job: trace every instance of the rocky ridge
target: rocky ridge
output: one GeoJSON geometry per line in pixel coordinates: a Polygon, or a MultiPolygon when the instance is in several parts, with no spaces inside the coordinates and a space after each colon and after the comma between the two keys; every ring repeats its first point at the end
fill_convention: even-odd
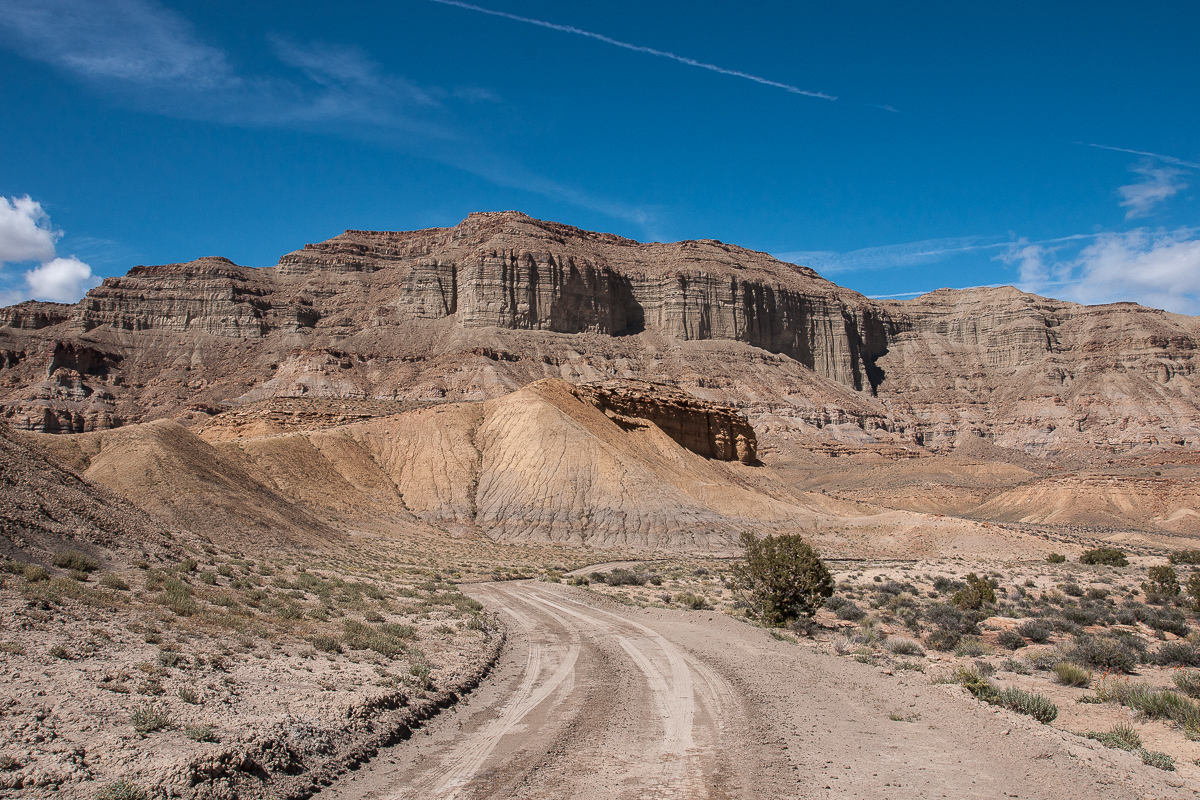
{"type": "Polygon", "coordinates": [[[132,271],[106,281],[75,306],[27,303],[0,311],[0,405],[12,426],[51,433],[99,430],[162,417],[202,419],[201,411],[281,398],[328,398],[348,401],[419,403],[490,399],[547,376],[577,383],[621,379],[666,382],[697,397],[736,408],[780,434],[767,449],[788,441],[831,455],[873,450],[889,457],[949,451],[964,434],[1046,458],[1076,451],[1115,453],[1185,449],[1200,443],[1200,410],[1192,390],[1199,332],[1197,319],[1127,304],[1087,307],[1002,289],[942,290],[907,302],[875,301],[835,285],[808,269],[714,240],[646,244],[507,212],[471,215],[456,227],[407,232],[350,231],[283,256],[276,267],[250,270],[218,257],[132,271]]]}

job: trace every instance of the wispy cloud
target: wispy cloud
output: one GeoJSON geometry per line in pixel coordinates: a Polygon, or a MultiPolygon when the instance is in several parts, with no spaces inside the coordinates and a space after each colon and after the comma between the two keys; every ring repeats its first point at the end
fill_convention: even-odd
{"type": "Polygon", "coordinates": [[[358,48],[322,43],[301,43],[282,37],[267,37],[271,53],[290,73],[269,76],[242,74],[223,50],[204,41],[190,21],[153,0],[4,0],[0,21],[0,39],[28,57],[48,64],[122,103],[152,113],[243,127],[290,129],[356,139],[403,150],[468,172],[498,185],[547,196],[646,227],[650,212],[621,202],[595,197],[583,190],[541,176],[477,138],[455,119],[453,103],[497,102],[499,98],[490,89],[424,87],[388,71],[358,48]]]}
{"type": "Polygon", "coordinates": [[[1061,257],[1057,248],[1042,244],[1019,241],[1014,243],[998,259],[1018,266],[1022,290],[1088,304],[1129,301],[1186,314],[1200,314],[1200,228],[1184,227],[1173,230],[1141,228],[1126,232],[1097,234],[1093,242],[1073,256],[1061,257]]]}
{"type": "Polygon", "coordinates": [[[1188,172],[1172,167],[1159,167],[1146,162],[1131,169],[1141,176],[1141,180],[1129,185],[1119,187],[1118,191],[1122,198],[1119,205],[1127,208],[1126,220],[1148,216],[1156,206],[1189,186],[1180,178],[1188,172]]]}
{"type": "Polygon", "coordinates": [[[1145,151],[1111,146],[1093,143],[1088,143],[1087,146],[1105,150],[1149,157],[1166,163],[1193,169],[1200,169],[1200,163],[1188,161],[1171,156],[1145,151]]]}
{"type": "Polygon", "coordinates": [[[93,274],[90,266],[74,256],[58,257],[55,244],[63,233],[50,225],[50,220],[40,203],[26,196],[17,198],[0,198],[0,278],[5,277],[1,271],[6,264],[40,263],[24,271],[23,284],[0,290],[0,305],[7,305],[29,299],[49,300],[61,302],[74,302],[99,281],[93,274]]]}
{"type": "Polygon", "coordinates": [[[773,254],[781,260],[810,267],[825,275],[862,271],[903,268],[934,263],[962,254],[1006,247],[1009,240],[1001,240],[997,237],[971,236],[926,240],[865,248],[845,252],[829,251],[793,251],[773,254]]]}
{"type": "MultiPolygon", "coordinates": [[[[561,32],[577,35],[627,50],[667,59],[720,74],[744,79],[799,95],[831,101],[837,100],[836,96],[818,91],[809,90],[749,73],[723,67],[666,51],[630,43],[572,26],[560,24],[486,8],[457,0],[429,0],[434,2],[561,32]]],[[[885,106],[879,106],[891,111],[896,110],[885,106]]]]}

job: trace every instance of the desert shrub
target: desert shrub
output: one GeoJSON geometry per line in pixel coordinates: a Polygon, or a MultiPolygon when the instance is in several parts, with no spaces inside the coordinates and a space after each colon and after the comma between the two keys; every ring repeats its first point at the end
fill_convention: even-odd
{"type": "Polygon", "coordinates": [[[1011,629],[1001,631],[997,638],[998,644],[1007,649],[1012,650],[1027,646],[1025,639],[1017,630],[1011,629]]]}
{"type": "Polygon", "coordinates": [[[1084,590],[1076,583],[1071,582],[1062,585],[1061,588],[1064,593],[1065,594],[1072,597],[1082,597],[1084,594],[1084,590]]]}
{"type": "Polygon", "coordinates": [[[148,795],[145,790],[133,783],[124,779],[120,779],[106,785],[97,791],[94,796],[94,800],[148,800],[148,795]]]}
{"type": "Polygon", "coordinates": [[[980,578],[974,573],[969,573],[965,579],[966,586],[954,593],[951,599],[954,605],[964,610],[974,610],[981,609],[985,604],[994,605],[996,601],[995,585],[988,580],[980,578]]]}
{"type": "Polygon", "coordinates": [[[1120,723],[1106,732],[1099,732],[1093,731],[1086,733],[1086,738],[1098,741],[1106,747],[1129,751],[1137,750],[1143,745],[1140,736],[1134,728],[1129,723],[1120,723]]]}
{"type": "Polygon", "coordinates": [[[836,616],[840,619],[848,621],[856,622],[862,619],[866,613],[862,608],[852,601],[845,601],[836,611],[836,616]]]}
{"type": "Polygon", "coordinates": [[[199,575],[201,582],[207,585],[217,585],[217,573],[213,571],[205,571],[199,575]]]}
{"type": "Polygon", "coordinates": [[[1173,599],[1180,595],[1181,590],[1175,570],[1170,566],[1161,565],[1148,568],[1148,580],[1141,584],[1142,589],[1149,603],[1161,602],[1173,599]]]}
{"type": "Polygon", "coordinates": [[[931,648],[939,651],[948,652],[954,650],[958,645],[961,639],[961,635],[954,631],[943,628],[940,628],[929,633],[925,638],[925,643],[931,648]]]}
{"type": "Polygon", "coordinates": [[[902,637],[890,637],[886,642],[886,646],[889,652],[895,655],[912,656],[924,656],[925,652],[920,643],[914,640],[902,637]]]}
{"type": "Polygon", "coordinates": [[[63,644],[55,644],[49,651],[49,655],[52,657],[64,660],[69,660],[73,657],[70,651],[63,644]]]}
{"type": "Polygon", "coordinates": [[[1178,689],[1191,698],[1200,698],[1200,672],[1192,671],[1178,671],[1173,676],[1173,681],[1178,689]]]}
{"type": "Polygon", "coordinates": [[[340,641],[335,637],[324,635],[317,635],[308,639],[314,648],[320,651],[330,653],[341,653],[343,649],[340,641]]]}
{"type": "Polygon", "coordinates": [[[52,563],[58,567],[71,570],[76,570],[87,573],[99,569],[100,565],[96,559],[79,551],[71,549],[66,549],[58,552],[53,556],[52,563]]]}
{"type": "Polygon", "coordinates": [[[112,573],[106,573],[98,580],[101,587],[119,591],[128,591],[130,587],[124,580],[117,575],[112,573]]]}
{"type": "Polygon", "coordinates": [[[1048,698],[1036,693],[1014,688],[999,689],[976,669],[960,668],[953,678],[980,700],[1031,716],[1045,724],[1051,722],[1057,717],[1058,709],[1048,698]]]}
{"type": "Polygon", "coordinates": [[[1057,681],[1063,685],[1075,687],[1084,687],[1091,683],[1092,675],[1091,671],[1071,662],[1063,660],[1056,663],[1052,669],[1057,681]]]}
{"type": "Polygon", "coordinates": [[[179,698],[184,702],[191,705],[202,705],[200,695],[190,686],[180,686],[177,693],[179,698]]]}
{"type": "Polygon", "coordinates": [[[1139,712],[1151,719],[1168,719],[1181,725],[1190,733],[1200,733],[1200,704],[1186,698],[1171,690],[1154,688],[1143,682],[1131,682],[1127,679],[1120,679],[1113,676],[1107,676],[1096,685],[1096,695],[1105,701],[1119,703],[1139,712]]]}
{"type": "Polygon", "coordinates": [[[140,734],[144,734],[164,729],[171,725],[171,718],[168,711],[159,707],[154,702],[146,702],[138,705],[130,713],[129,718],[135,730],[140,734]]]}
{"type": "Polygon", "coordinates": [[[1200,650],[1194,645],[1186,641],[1177,641],[1163,644],[1154,654],[1153,659],[1154,663],[1165,666],[1200,667],[1200,650]]]}
{"type": "Polygon", "coordinates": [[[1138,605],[1133,608],[1138,619],[1154,630],[1169,632],[1181,637],[1187,636],[1190,631],[1185,614],[1178,609],[1167,607],[1138,605]]]}
{"type": "Polygon", "coordinates": [[[963,635],[977,633],[977,619],[957,607],[946,603],[932,603],[925,610],[924,616],[927,621],[933,625],[963,635]]]}
{"type": "Polygon", "coordinates": [[[846,598],[840,595],[834,594],[827,599],[824,603],[825,608],[835,612],[850,601],[846,598]]]}
{"type": "Polygon", "coordinates": [[[30,583],[45,581],[50,579],[49,573],[42,566],[30,564],[23,567],[23,576],[26,581],[30,583]]]}
{"type": "Polygon", "coordinates": [[[184,730],[185,735],[190,739],[197,742],[209,743],[218,741],[214,728],[210,725],[200,725],[196,726],[186,726],[184,730]]]}
{"type": "Polygon", "coordinates": [[[748,594],[760,618],[769,625],[782,625],[795,618],[812,616],[825,600],[833,594],[834,584],[832,576],[813,548],[797,534],[771,535],[761,539],[749,532],[744,532],[741,539],[744,552],[742,562],[734,565],[733,574],[736,585],[748,594]]]}
{"type": "Polygon", "coordinates": [[[21,768],[23,765],[20,761],[6,754],[0,754],[0,771],[13,771],[21,768]]]}
{"type": "Polygon", "coordinates": [[[643,586],[648,582],[649,578],[647,573],[621,568],[616,568],[603,577],[603,581],[611,586],[621,586],[630,585],[643,586]]]}
{"type": "Polygon", "coordinates": [[[1172,551],[1168,556],[1169,563],[1173,565],[1200,565],[1200,549],[1184,549],[1182,550],[1172,551]]]}
{"type": "Polygon", "coordinates": [[[160,665],[170,668],[175,667],[184,667],[188,666],[190,662],[187,656],[180,653],[164,649],[158,653],[157,658],[160,665]]]}
{"type": "Polygon", "coordinates": [[[962,588],[966,585],[962,582],[953,580],[945,576],[939,576],[933,580],[933,586],[936,591],[940,593],[945,593],[953,590],[957,590],[962,588]]]}
{"type": "Polygon", "coordinates": [[[415,640],[417,637],[417,630],[412,626],[407,624],[395,623],[384,623],[379,626],[379,630],[384,634],[397,639],[410,640],[415,640]]]}
{"type": "Polygon", "coordinates": [[[1024,622],[1017,626],[1016,631],[1022,636],[1036,643],[1044,643],[1048,641],[1053,631],[1053,626],[1044,619],[1032,619],[1024,622]]]}
{"type": "Polygon", "coordinates": [[[1192,608],[1195,610],[1200,610],[1200,570],[1190,575],[1186,584],[1186,590],[1192,601],[1192,608]]]}
{"type": "Polygon", "coordinates": [[[1175,759],[1170,755],[1157,751],[1152,751],[1144,749],[1139,749],[1139,753],[1144,764],[1166,771],[1175,771],[1175,759]]]}
{"type": "Polygon", "coordinates": [[[680,592],[674,597],[675,601],[687,608],[693,610],[711,610],[712,607],[706,598],[702,595],[690,592],[680,592]]]}
{"type": "Polygon", "coordinates": [[[351,650],[371,650],[388,658],[394,658],[407,652],[408,646],[405,641],[405,637],[396,636],[386,631],[369,626],[356,620],[348,619],[344,621],[344,643],[351,650]]]}
{"type": "Polygon", "coordinates": [[[1107,547],[1101,547],[1085,551],[1080,555],[1080,563],[1091,565],[1101,565],[1121,567],[1128,566],[1128,561],[1123,552],[1115,548],[1107,547]]]}
{"type": "Polygon", "coordinates": [[[1015,688],[1007,688],[1000,691],[997,697],[989,702],[1017,712],[1031,716],[1043,724],[1047,724],[1053,721],[1058,715],[1058,709],[1056,705],[1044,696],[1037,693],[1015,688]]]}
{"type": "Polygon", "coordinates": [[[577,586],[588,586],[591,582],[586,575],[579,575],[568,578],[567,583],[568,585],[577,586]]]}
{"type": "Polygon", "coordinates": [[[1056,564],[1065,562],[1066,558],[1065,556],[1056,552],[1052,552],[1048,554],[1046,559],[1048,563],[1056,564]]]}
{"type": "Polygon", "coordinates": [[[973,637],[966,637],[961,640],[957,647],[954,648],[954,654],[959,657],[967,657],[976,658],[985,654],[985,649],[982,643],[977,639],[973,637]]]}
{"type": "Polygon", "coordinates": [[[191,595],[192,590],[187,584],[175,578],[164,578],[160,584],[162,592],[154,601],[166,607],[179,616],[191,616],[198,611],[198,606],[191,595]]]}
{"type": "Polygon", "coordinates": [[[410,666],[409,673],[412,676],[419,687],[426,690],[432,688],[431,670],[430,666],[425,661],[417,661],[410,666]]]}
{"type": "Polygon", "coordinates": [[[1109,671],[1132,673],[1139,661],[1137,652],[1124,641],[1112,637],[1080,635],[1076,637],[1069,651],[1070,660],[1087,667],[1109,671]]]}

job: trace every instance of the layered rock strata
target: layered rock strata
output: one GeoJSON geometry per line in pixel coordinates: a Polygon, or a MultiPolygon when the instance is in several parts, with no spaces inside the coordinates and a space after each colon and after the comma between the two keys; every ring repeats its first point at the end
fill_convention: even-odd
{"type": "Polygon", "coordinates": [[[580,383],[618,378],[664,382],[836,449],[851,445],[893,453],[951,449],[963,433],[1043,456],[1081,447],[1113,452],[1200,445],[1200,407],[1192,387],[1200,329],[1195,319],[1125,304],[1086,307],[1002,289],[942,290],[908,302],[875,301],[826,281],[811,270],[713,240],[647,244],[506,212],[472,215],[455,227],[408,232],[351,231],[283,256],[276,268],[250,269],[217,257],[158,267],[136,267],[122,278],[110,278],[75,306],[27,303],[0,311],[0,414],[16,427],[67,433],[190,413],[188,409],[296,396],[387,402],[483,400],[549,376],[580,383]],[[94,361],[70,366],[63,357],[95,351],[94,361]]]}

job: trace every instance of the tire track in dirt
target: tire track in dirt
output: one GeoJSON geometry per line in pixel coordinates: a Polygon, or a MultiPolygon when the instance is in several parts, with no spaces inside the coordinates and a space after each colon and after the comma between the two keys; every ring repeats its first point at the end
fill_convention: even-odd
{"type": "Polygon", "coordinates": [[[872,667],[773,639],[761,630],[719,615],[621,607],[564,585],[521,582],[464,587],[472,596],[505,616],[510,628],[508,642],[491,677],[460,704],[362,770],[321,793],[335,800],[450,800],[599,798],[868,798],[876,800],[957,797],[1097,800],[1194,796],[1164,773],[1136,764],[1132,755],[1102,749],[1019,716],[980,704],[952,687],[931,686],[926,675],[892,676],[872,667]],[[896,722],[897,707],[913,722],[896,722]]]}

